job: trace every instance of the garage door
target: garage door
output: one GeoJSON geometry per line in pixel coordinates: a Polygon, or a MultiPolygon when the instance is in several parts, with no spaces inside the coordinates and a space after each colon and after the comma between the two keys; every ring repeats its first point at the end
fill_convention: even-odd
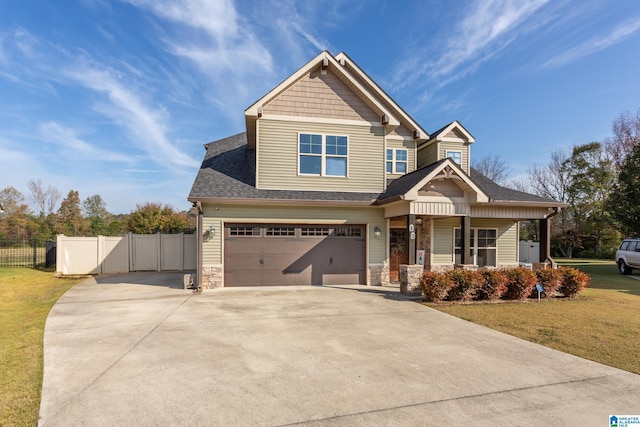
{"type": "Polygon", "coordinates": [[[288,285],[366,284],[365,263],[366,243],[364,226],[342,226],[271,224],[226,224],[225,229],[225,286],[288,285]]]}

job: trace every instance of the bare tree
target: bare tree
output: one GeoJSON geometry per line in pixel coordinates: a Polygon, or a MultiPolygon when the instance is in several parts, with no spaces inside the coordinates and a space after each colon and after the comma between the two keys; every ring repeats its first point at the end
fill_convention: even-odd
{"type": "Polygon", "coordinates": [[[630,112],[621,113],[619,117],[614,121],[612,126],[614,134],[612,138],[605,139],[605,149],[612,161],[617,172],[619,172],[626,159],[633,151],[635,146],[640,145],[640,110],[639,108],[634,118],[630,112]]]}
{"type": "Polygon", "coordinates": [[[57,204],[61,197],[59,191],[51,185],[46,189],[40,180],[35,181],[31,180],[27,184],[31,194],[31,199],[35,204],[39,210],[40,214],[46,217],[54,211],[57,204]]]}
{"type": "Polygon", "coordinates": [[[504,183],[510,170],[508,162],[496,155],[495,156],[490,153],[478,161],[472,161],[472,167],[491,180],[499,184],[504,183]]]}

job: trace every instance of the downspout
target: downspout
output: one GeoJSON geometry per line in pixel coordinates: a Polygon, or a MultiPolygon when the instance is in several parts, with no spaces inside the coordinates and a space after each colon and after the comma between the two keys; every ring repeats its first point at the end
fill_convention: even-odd
{"type": "Polygon", "coordinates": [[[196,271],[197,287],[198,289],[202,289],[203,282],[202,278],[203,274],[203,233],[203,211],[202,206],[200,201],[196,201],[193,205],[197,210],[198,215],[197,220],[197,273],[196,271]]]}

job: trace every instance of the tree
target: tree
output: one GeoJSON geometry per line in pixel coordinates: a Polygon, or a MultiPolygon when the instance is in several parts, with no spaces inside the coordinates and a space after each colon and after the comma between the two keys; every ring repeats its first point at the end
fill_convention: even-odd
{"type": "Polygon", "coordinates": [[[82,233],[82,226],[83,218],[81,213],[79,193],[76,191],[70,190],[66,198],[61,203],[58,213],[58,232],[63,234],[76,236],[82,233]]]}
{"type": "Polygon", "coordinates": [[[106,204],[103,200],[100,195],[96,194],[88,197],[82,202],[82,207],[85,217],[88,221],[91,234],[95,236],[100,235],[110,235],[108,226],[112,215],[106,210],[106,204]]]}
{"type": "MultiPolygon", "coordinates": [[[[569,155],[565,152],[561,150],[557,150],[551,153],[551,160],[546,166],[539,166],[535,165],[529,168],[529,183],[531,187],[531,192],[540,196],[558,201],[563,203],[567,203],[569,198],[569,188],[572,182],[572,177],[566,165],[569,155]]],[[[575,238],[573,218],[570,210],[562,209],[556,220],[552,221],[551,237],[553,246],[557,248],[563,256],[571,258],[573,255],[573,250],[577,243],[575,238]]]]}
{"type": "Polygon", "coordinates": [[[622,167],[626,162],[626,158],[631,154],[636,146],[640,145],[640,110],[639,108],[634,118],[630,112],[621,113],[619,117],[613,122],[613,126],[614,137],[605,139],[605,148],[617,172],[619,172],[622,167]]]}
{"type": "Polygon", "coordinates": [[[504,183],[510,170],[508,162],[496,155],[497,156],[490,154],[477,161],[472,161],[472,167],[491,180],[499,184],[504,183]]]}
{"type": "Polygon", "coordinates": [[[9,238],[30,238],[29,219],[29,207],[24,202],[24,196],[17,190],[13,187],[9,186],[0,191],[0,206],[2,206],[2,213],[0,213],[0,237],[9,238]]]}
{"type": "Polygon", "coordinates": [[[31,199],[39,210],[40,216],[46,217],[53,212],[61,196],[58,190],[54,187],[50,186],[45,190],[41,180],[34,181],[30,180],[27,185],[31,193],[31,199]]]}
{"type": "Polygon", "coordinates": [[[607,207],[613,218],[620,226],[623,233],[627,236],[640,236],[640,187],[638,184],[640,181],[640,144],[636,144],[632,151],[621,166],[617,183],[615,183],[607,201],[607,207]]]}
{"type": "Polygon", "coordinates": [[[611,233],[611,221],[606,208],[606,201],[615,180],[615,175],[612,162],[608,159],[601,143],[596,142],[573,147],[572,156],[566,160],[564,165],[567,171],[571,176],[571,181],[568,190],[568,203],[574,219],[575,239],[576,243],[584,247],[585,239],[591,239],[594,243],[594,255],[599,258],[602,254],[601,249],[602,238],[605,233],[611,233]]]}
{"type": "Polygon", "coordinates": [[[175,212],[170,205],[163,205],[159,203],[148,203],[135,205],[137,209],[129,214],[127,218],[127,230],[137,234],[147,234],[160,232],[165,233],[177,233],[182,232],[188,229],[188,219],[186,214],[182,212],[175,212]]]}

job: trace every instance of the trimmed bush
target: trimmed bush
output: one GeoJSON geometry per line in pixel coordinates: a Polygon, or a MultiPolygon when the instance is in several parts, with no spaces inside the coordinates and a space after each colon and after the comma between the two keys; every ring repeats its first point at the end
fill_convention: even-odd
{"type": "Polygon", "coordinates": [[[450,289],[455,285],[448,275],[429,271],[424,271],[421,281],[421,285],[423,293],[427,300],[433,302],[440,302],[447,298],[450,289]]]}
{"type": "Polygon", "coordinates": [[[476,300],[495,300],[500,299],[507,289],[507,284],[508,278],[503,270],[494,270],[485,269],[477,271],[481,277],[482,281],[476,292],[476,300]]]}
{"type": "Polygon", "coordinates": [[[562,282],[558,290],[563,296],[573,298],[586,287],[589,285],[591,279],[589,275],[581,271],[571,267],[561,267],[557,270],[560,270],[562,275],[562,282]]]}
{"type": "Polygon", "coordinates": [[[450,301],[470,301],[475,298],[476,293],[482,282],[482,277],[474,271],[461,269],[455,269],[445,273],[451,280],[453,282],[453,286],[449,291],[446,299],[450,301]]]}
{"type": "MultiPolygon", "coordinates": [[[[549,298],[553,297],[556,292],[562,284],[563,274],[561,270],[557,269],[542,269],[535,272],[538,282],[543,286],[544,290],[542,297],[549,298]]],[[[536,289],[534,288],[530,296],[531,297],[537,298],[538,294],[536,289]]]]}
{"type": "Polygon", "coordinates": [[[512,300],[524,300],[530,295],[537,282],[537,277],[531,270],[521,267],[517,268],[509,269],[505,270],[508,279],[506,292],[503,294],[502,298],[512,300]]]}

